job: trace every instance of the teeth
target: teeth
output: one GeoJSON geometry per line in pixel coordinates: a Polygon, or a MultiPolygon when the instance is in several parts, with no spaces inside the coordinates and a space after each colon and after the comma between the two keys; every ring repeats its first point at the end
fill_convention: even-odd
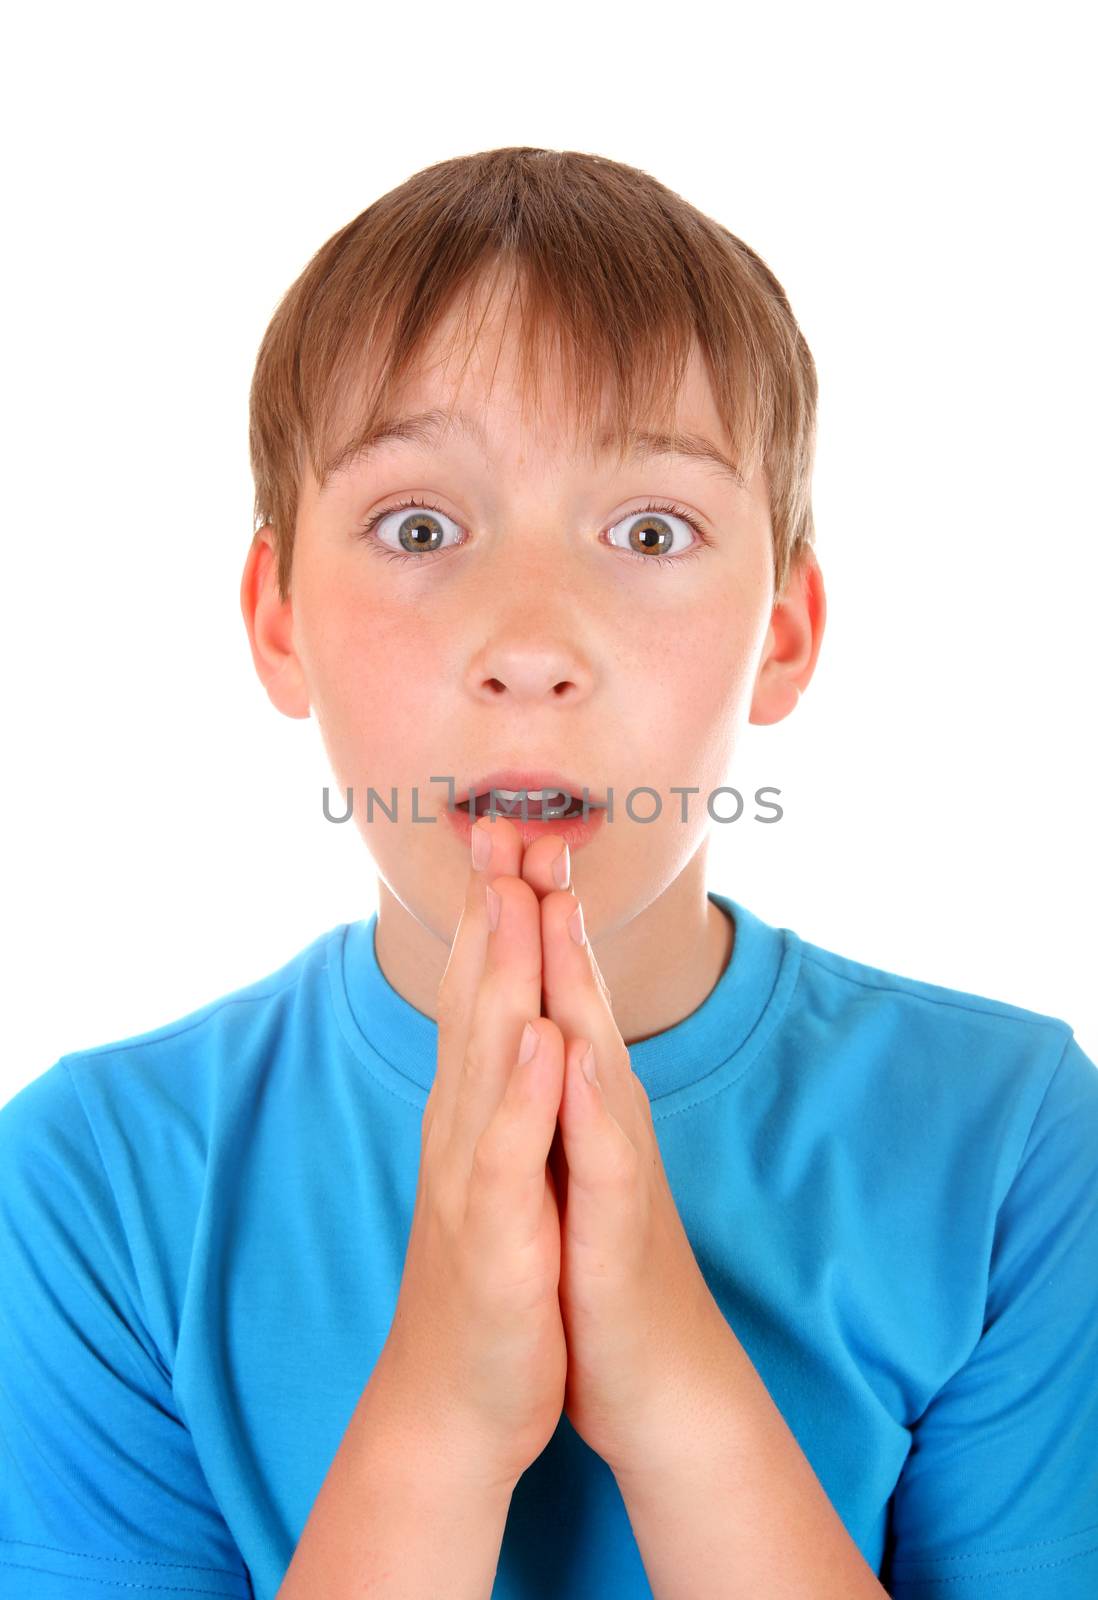
{"type": "Polygon", "coordinates": [[[506,813],[516,813],[521,805],[525,805],[527,814],[535,817],[552,818],[568,814],[581,802],[566,791],[550,789],[526,790],[513,790],[497,787],[491,790],[484,790],[469,800],[469,810],[486,814],[494,798],[495,805],[506,813]]]}
{"type": "Polygon", "coordinates": [[[495,787],[470,794],[458,804],[469,814],[475,816],[488,815],[493,806],[497,814],[515,817],[521,814],[524,819],[550,821],[588,816],[603,807],[590,799],[571,794],[563,789],[511,789],[495,787]]]}
{"type": "Polygon", "coordinates": [[[525,793],[530,800],[543,800],[547,797],[556,798],[567,792],[559,790],[509,790],[500,788],[495,791],[497,795],[511,801],[518,799],[525,793]]]}

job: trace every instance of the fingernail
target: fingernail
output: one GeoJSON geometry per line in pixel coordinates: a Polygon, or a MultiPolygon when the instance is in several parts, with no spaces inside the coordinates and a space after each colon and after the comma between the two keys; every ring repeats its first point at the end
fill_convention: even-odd
{"type": "Polygon", "coordinates": [[[499,895],[489,884],[486,888],[486,899],[489,927],[493,932],[497,929],[500,915],[501,903],[499,895]]]}
{"type": "Polygon", "coordinates": [[[576,909],[568,920],[568,927],[571,937],[578,945],[582,946],[584,942],[584,929],[582,905],[578,904],[576,909]]]}
{"type": "Polygon", "coordinates": [[[492,851],[492,843],[486,829],[480,828],[478,823],[472,828],[471,843],[472,862],[475,869],[482,870],[486,867],[490,859],[492,851]]]}
{"type": "Polygon", "coordinates": [[[524,1029],[519,1048],[518,1059],[520,1064],[529,1061],[536,1051],[538,1040],[538,1033],[528,1021],[524,1029]]]}
{"type": "Polygon", "coordinates": [[[585,1077],[589,1083],[594,1084],[596,1080],[595,1055],[593,1045],[588,1044],[587,1050],[581,1060],[581,1067],[585,1077]]]}
{"type": "Polygon", "coordinates": [[[562,848],[553,861],[553,877],[558,887],[564,889],[568,887],[570,868],[570,855],[569,848],[566,842],[562,842],[562,848]]]}

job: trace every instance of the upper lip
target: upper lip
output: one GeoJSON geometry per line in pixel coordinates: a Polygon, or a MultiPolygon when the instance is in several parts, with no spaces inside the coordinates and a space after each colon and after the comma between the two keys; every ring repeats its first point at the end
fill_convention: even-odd
{"type": "MultiPolygon", "coordinates": [[[[585,785],[559,772],[546,769],[498,769],[468,783],[465,787],[456,789],[454,803],[472,800],[475,796],[492,790],[535,791],[542,790],[566,793],[583,802],[585,785]]],[[[588,785],[587,800],[591,806],[606,804],[601,796],[591,792],[588,785]]]]}

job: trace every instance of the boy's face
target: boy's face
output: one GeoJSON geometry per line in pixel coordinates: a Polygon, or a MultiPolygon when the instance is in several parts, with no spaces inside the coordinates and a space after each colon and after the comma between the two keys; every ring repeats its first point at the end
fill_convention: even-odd
{"type": "MultiPolygon", "coordinates": [[[[705,797],[727,781],[736,738],[746,719],[769,723],[787,714],[812,670],[819,640],[796,585],[785,622],[773,628],[773,557],[766,485],[758,474],[742,488],[707,461],[651,455],[620,467],[585,438],[575,450],[570,421],[547,374],[540,419],[520,421],[512,339],[499,343],[497,320],[487,325],[460,381],[461,348],[444,364],[448,325],[398,407],[401,417],[453,404],[486,432],[485,449],[455,429],[431,443],[390,441],[319,488],[311,473],[301,491],[289,601],[278,602],[268,527],[248,560],[255,599],[249,627],[258,668],[276,705],[290,715],[316,714],[338,784],[354,790],[354,818],[388,889],[420,924],[448,942],[460,916],[469,869],[467,848],[445,815],[451,792],[433,777],[452,776],[457,789],[500,768],[548,768],[571,776],[594,797],[614,790],[614,815],[573,857],[573,881],[592,935],[621,926],[667,891],[692,860],[699,871],[710,822],[705,797]],[[367,519],[412,497],[427,506],[441,529],[442,553],[425,555],[399,541],[406,510],[396,509],[364,536],[367,519]],[[638,515],[649,506],[673,503],[697,521],[700,537],[678,513],[661,510],[665,537],[652,555],[638,532],[660,526],[638,515]],[[632,820],[624,802],[635,789],[655,790],[663,807],[651,822],[632,820]],[[365,813],[370,785],[387,805],[396,789],[398,820],[365,813]]],[[[678,402],[677,425],[729,452],[698,351],[678,402]]],[[[652,817],[657,801],[645,791],[632,802],[637,817],[652,817]]],[[[735,809],[733,796],[713,802],[722,816],[735,809]]],[[[753,805],[747,793],[741,827],[749,827],[753,805]]]]}

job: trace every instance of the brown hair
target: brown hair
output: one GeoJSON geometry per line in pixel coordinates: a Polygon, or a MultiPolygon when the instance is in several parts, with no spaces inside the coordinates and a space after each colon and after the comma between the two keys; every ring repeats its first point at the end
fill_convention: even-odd
{"type": "Polygon", "coordinates": [[[304,452],[322,486],[333,463],[389,416],[396,391],[463,290],[466,319],[477,290],[500,265],[520,292],[520,375],[524,393],[543,369],[554,338],[564,359],[565,384],[580,429],[588,432],[601,421],[606,393],[613,393],[623,456],[636,429],[649,420],[654,395],[676,399],[696,339],[736,464],[746,479],[761,463],[769,492],[776,597],[782,597],[791,567],[814,539],[811,503],[817,388],[814,362],[780,283],[758,255],[732,233],[640,169],[589,153],[507,147],[436,162],[385,194],[323,244],[282,298],[261,342],[250,392],[250,454],[255,487],[255,531],[269,522],[274,532],[280,597],[288,596],[304,452]]]}

